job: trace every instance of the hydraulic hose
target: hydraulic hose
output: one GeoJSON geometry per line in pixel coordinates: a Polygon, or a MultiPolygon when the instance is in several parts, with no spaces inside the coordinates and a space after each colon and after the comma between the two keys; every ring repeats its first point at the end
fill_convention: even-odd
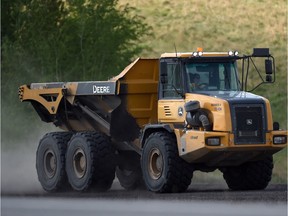
{"type": "Polygon", "coordinates": [[[208,118],[205,114],[201,113],[203,114],[199,115],[199,120],[202,124],[202,125],[206,131],[210,131],[211,130],[211,126],[208,118]]]}

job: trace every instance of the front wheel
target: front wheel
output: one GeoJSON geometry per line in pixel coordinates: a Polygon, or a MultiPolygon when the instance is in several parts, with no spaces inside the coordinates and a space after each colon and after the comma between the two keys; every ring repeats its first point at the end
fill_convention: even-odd
{"type": "Polygon", "coordinates": [[[143,176],[146,186],[150,191],[158,192],[162,193],[173,192],[183,192],[187,189],[191,182],[193,172],[189,164],[179,157],[178,152],[177,145],[175,137],[167,132],[155,132],[150,135],[147,139],[144,146],[141,161],[143,176]]]}
{"type": "Polygon", "coordinates": [[[229,167],[222,170],[223,174],[223,176],[228,186],[231,190],[262,190],[266,188],[270,181],[272,176],[273,166],[273,160],[272,156],[269,156],[265,158],[265,159],[257,161],[248,162],[237,167],[229,167]]]}

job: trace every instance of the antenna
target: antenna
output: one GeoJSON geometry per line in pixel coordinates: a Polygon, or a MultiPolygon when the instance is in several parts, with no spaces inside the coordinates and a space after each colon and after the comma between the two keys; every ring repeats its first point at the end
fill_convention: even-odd
{"type": "Polygon", "coordinates": [[[176,55],[176,58],[178,58],[177,53],[176,44],[174,42],[174,47],[176,55]]]}

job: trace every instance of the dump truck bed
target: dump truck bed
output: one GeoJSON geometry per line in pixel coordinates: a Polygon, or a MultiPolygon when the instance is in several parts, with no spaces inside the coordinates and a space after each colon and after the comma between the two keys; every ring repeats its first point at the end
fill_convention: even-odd
{"type": "Polygon", "coordinates": [[[65,130],[72,131],[99,130],[111,136],[115,139],[121,141],[132,141],[138,138],[140,130],[145,124],[157,122],[157,110],[159,66],[159,59],[146,59],[138,58],[124,69],[119,75],[107,81],[68,82],[36,83],[32,83],[30,86],[24,85],[19,88],[19,97],[21,101],[30,101],[33,106],[42,120],[46,122],[52,122],[57,126],[65,130]],[[128,129],[131,133],[126,133],[128,129]]]}

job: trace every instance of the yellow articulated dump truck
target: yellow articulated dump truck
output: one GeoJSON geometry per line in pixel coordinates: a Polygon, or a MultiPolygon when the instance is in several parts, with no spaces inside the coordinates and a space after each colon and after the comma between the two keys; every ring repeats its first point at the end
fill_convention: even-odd
{"type": "Polygon", "coordinates": [[[36,83],[20,86],[19,91],[20,101],[30,101],[43,122],[51,123],[63,130],[46,134],[40,141],[36,155],[36,167],[39,181],[46,191],[62,191],[71,188],[77,191],[104,191],[109,190],[116,175],[124,189],[131,190],[144,185],[148,190],[156,192],[184,192],[190,184],[194,171],[212,172],[219,168],[230,190],[258,190],[265,189],[271,179],[273,167],[273,154],[287,146],[287,131],[281,130],[278,122],[273,122],[270,104],[266,98],[251,93],[247,89],[247,85],[250,68],[260,77],[258,86],[264,83],[272,83],[276,80],[274,59],[267,48],[254,48],[252,54],[240,56],[237,51],[219,52],[204,52],[200,49],[194,52],[176,53],[163,53],[159,59],[145,59],[139,58],[129,65],[117,76],[107,81],[36,83]],[[260,70],[254,63],[262,58],[260,70]],[[237,62],[241,69],[237,69],[237,62]]]}

